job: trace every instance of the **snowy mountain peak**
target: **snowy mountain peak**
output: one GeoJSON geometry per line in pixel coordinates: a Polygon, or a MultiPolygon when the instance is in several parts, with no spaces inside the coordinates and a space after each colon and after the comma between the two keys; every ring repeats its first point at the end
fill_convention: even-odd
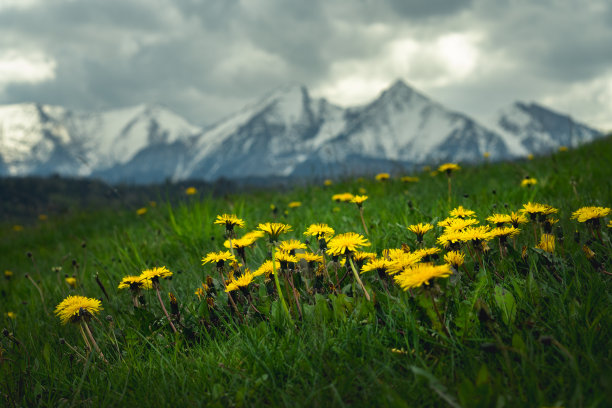
{"type": "Polygon", "coordinates": [[[519,142],[523,149],[529,153],[542,153],[555,150],[562,146],[569,147],[575,147],[601,137],[602,133],[581,123],[574,121],[570,116],[559,113],[535,103],[516,102],[506,108],[501,110],[494,122],[494,130],[508,138],[519,142]]]}
{"type": "Polygon", "coordinates": [[[81,112],[50,105],[26,104],[0,106],[0,175],[53,174],[100,177],[113,182],[128,181],[138,183],[157,182],[169,179],[263,178],[273,176],[305,177],[343,175],[411,168],[425,164],[436,164],[444,161],[475,162],[482,160],[485,152],[491,160],[507,160],[533,153],[542,154],[562,146],[576,146],[602,136],[599,132],[538,104],[517,102],[502,111],[494,120],[492,128],[485,127],[466,115],[450,110],[398,79],[369,104],[346,108],[334,105],[324,99],[312,98],[304,85],[290,84],[279,88],[205,130],[190,123],[161,105],[144,104],[101,112],[81,112]]]}

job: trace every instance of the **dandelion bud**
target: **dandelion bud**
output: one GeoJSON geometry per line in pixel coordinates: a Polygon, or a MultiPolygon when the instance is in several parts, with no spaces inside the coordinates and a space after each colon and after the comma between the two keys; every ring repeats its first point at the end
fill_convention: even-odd
{"type": "Polygon", "coordinates": [[[66,344],[65,343],[65,339],[63,338],[59,338],[59,343],[62,345],[66,344]]]}
{"type": "Polygon", "coordinates": [[[8,329],[4,328],[2,332],[5,337],[9,337],[10,333],[9,333],[8,329]]]}

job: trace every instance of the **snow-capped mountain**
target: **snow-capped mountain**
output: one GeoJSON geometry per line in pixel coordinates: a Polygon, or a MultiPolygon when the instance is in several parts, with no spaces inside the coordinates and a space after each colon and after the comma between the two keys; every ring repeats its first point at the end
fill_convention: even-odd
{"type": "Polygon", "coordinates": [[[528,104],[517,102],[500,111],[492,127],[507,138],[519,142],[527,153],[541,154],[556,150],[561,146],[570,147],[576,147],[582,144],[590,142],[602,136],[601,132],[574,121],[571,117],[551,110],[535,103],[528,104]]]}
{"type": "Polygon", "coordinates": [[[54,174],[98,177],[113,182],[123,181],[141,183],[188,179],[214,180],[223,177],[233,179],[247,178],[332,176],[396,170],[449,161],[464,163],[482,160],[484,153],[490,153],[490,160],[504,160],[547,152],[560,146],[572,147],[603,135],[599,132],[540,106],[517,103],[502,111],[492,127],[488,128],[462,113],[454,112],[413,89],[401,81],[397,81],[369,104],[348,108],[337,106],[321,98],[313,98],[304,86],[294,85],[280,88],[207,129],[195,126],[163,107],[145,105],[97,113],[72,111],[56,106],[25,104],[0,106],[0,175],[54,174]]]}
{"type": "MultiPolygon", "coordinates": [[[[143,105],[98,113],[78,112],[68,110],[62,107],[36,104],[0,105],[0,162],[4,162],[4,171],[0,174],[15,175],[33,174],[42,175],[55,173],[75,176],[108,175],[111,179],[124,165],[134,169],[134,161],[146,151],[169,148],[178,144],[187,144],[190,139],[201,132],[200,128],[192,125],[179,116],[160,107],[143,105]]],[[[167,157],[172,161],[174,167],[174,157],[167,157]]]]}

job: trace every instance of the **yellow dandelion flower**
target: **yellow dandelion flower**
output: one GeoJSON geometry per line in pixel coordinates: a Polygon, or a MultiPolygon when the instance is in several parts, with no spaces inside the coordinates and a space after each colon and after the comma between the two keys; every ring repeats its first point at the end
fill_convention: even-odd
{"type": "Polygon", "coordinates": [[[464,254],[458,251],[448,251],[444,256],[444,261],[448,264],[452,266],[457,271],[459,267],[464,264],[465,260],[465,258],[464,254]]]}
{"type": "Polygon", "coordinates": [[[302,202],[298,201],[293,201],[288,204],[288,207],[294,209],[292,208],[297,208],[301,206],[302,204],[302,202]]]}
{"type": "Polygon", "coordinates": [[[611,209],[606,207],[586,206],[588,207],[583,207],[577,210],[572,213],[571,219],[576,219],[577,221],[582,223],[597,220],[606,216],[610,214],[611,209]]]}
{"type": "Polygon", "coordinates": [[[151,280],[147,279],[140,276],[125,276],[118,285],[118,289],[129,289],[133,291],[137,291],[140,289],[152,289],[151,280]]]}
{"type": "Polygon", "coordinates": [[[197,189],[194,187],[189,187],[185,189],[185,194],[188,195],[195,195],[197,193],[197,189]]]}
{"type": "Polygon", "coordinates": [[[447,163],[440,165],[438,168],[438,172],[445,173],[449,176],[453,173],[451,172],[457,171],[461,169],[459,165],[454,163],[447,163]]]}
{"type": "Polygon", "coordinates": [[[307,252],[305,253],[300,253],[296,254],[296,258],[299,260],[303,259],[305,261],[309,263],[323,263],[323,256],[318,254],[315,254],[311,252],[307,252]]]}
{"type": "Polygon", "coordinates": [[[6,280],[7,278],[7,280],[12,278],[14,274],[11,270],[4,270],[4,276],[6,280]]]}
{"type": "Polygon", "coordinates": [[[226,231],[231,232],[234,228],[236,226],[243,228],[245,225],[244,221],[233,214],[221,214],[223,215],[218,215],[214,223],[215,224],[225,225],[226,231]]]}
{"type": "Polygon", "coordinates": [[[371,259],[361,267],[360,273],[364,273],[372,271],[376,271],[380,274],[386,273],[390,265],[391,264],[389,260],[382,258],[384,259],[371,259]]]}
{"type": "Polygon", "coordinates": [[[359,207],[361,207],[363,204],[368,198],[368,196],[364,195],[357,195],[353,197],[350,202],[354,203],[359,207]]]}
{"type": "Polygon", "coordinates": [[[420,224],[410,225],[407,229],[412,232],[417,236],[417,240],[420,242],[422,241],[423,237],[426,233],[434,228],[432,224],[426,223],[418,223],[420,224]]]}
{"type": "Polygon", "coordinates": [[[324,181],[324,185],[326,186],[330,186],[333,185],[333,181],[331,179],[327,179],[324,181]]]}
{"type": "Polygon", "coordinates": [[[278,240],[279,235],[288,232],[292,230],[292,227],[289,225],[281,223],[264,223],[258,225],[258,229],[262,231],[268,235],[271,242],[278,240]]]}
{"type": "Polygon", "coordinates": [[[347,255],[356,251],[363,246],[369,246],[370,244],[368,240],[360,234],[352,232],[342,234],[338,235],[331,239],[328,243],[328,248],[327,253],[333,256],[347,255]]]}
{"type": "Polygon", "coordinates": [[[76,288],[77,284],[77,279],[74,277],[67,277],[66,276],[65,281],[70,287],[75,288],[76,288]]]}
{"type": "Polygon", "coordinates": [[[460,218],[448,218],[438,223],[438,226],[443,226],[445,233],[455,232],[463,230],[466,228],[479,224],[479,222],[477,219],[467,218],[466,219],[460,218]]]}
{"type": "Polygon", "coordinates": [[[587,259],[593,259],[596,255],[594,251],[592,251],[585,243],[582,248],[583,252],[584,252],[587,259]]]}
{"type": "Polygon", "coordinates": [[[376,175],[375,178],[376,181],[386,181],[390,179],[390,175],[387,173],[380,173],[376,175]]]}
{"type": "Polygon", "coordinates": [[[455,244],[461,242],[460,239],[460,231],[450,231],[444,233],[438,237],[436,241],[438,245],[445,247],[443,248],[448,248],[455,244]]]}
{"type": "Polygon", "coordinates": [[[410,253],[405,250],[401,248],[392,248],[390,249],[384,249],[382,252],[383,257],[384,257],[389,260],[395,260],[407,253],[410,253]]]}
{"type": "Polygon", "coordinates": [[[486,218],[487,221],[493,224],[497,227],[501,227],[503,224],[512,222],[511,221],[511,219],[510,215],[504,214],[500,214],[496,213],[486,218]]]}
{"type": "Polygon", "coordinates": [[[397,274],[414,265],[418,263],[423,259],[423,255],[416,253],[408,253],[404,252],[391,259],[389,264],[387,268],[387,273],[391,275],[397,274]]]}
{"type": "Polygon", "coordinates": [[[484,159],[489,159],[491,155],[491,153],[489,152],[484,152],[483,155],[484,159]]]}
{"type": "Polygon", "coordinates": [[[518,228],[519,225],[522,224],[528,223],[529,221],[522,213],[518,212],[511,212],[509,221],[508,221],[513,227],[518,228]]]}
{"type": "Polygon", "coordinates": [[[298,262],[298,258],[294,255],[287,252],[281,251],[276,254],[275,258],[279,261],[282,268],[286,270],[288,263],[294,264],[298,262]]]}
{"type": "Polygon", "coordinates": [[[419,182],[419,177],[408,176],[404,176],[399,180],[404,183],[414,183],[419,182]]]}
{"type": "Polygon", "coordinates": [[[198,298],[198,300],[202,300],[203,297],[204,299],[206,295],[206,291],[202,289],[204,288],[198,287],[194,293],[198,298]]]}
{"type": "Polygon", "coordinates": [[[136,210],[136,214],[139,216],[145,215],[147,212],[148,211],[146,207],[141,207],[143,208],[140,208],[136,210]]]}
{"type": "Polygon", "coordinates": [[[460,242],[468,242],[477,243],[483,241],[487,241],[493,238],[490,227],[488,226],[479,226],[477,227],[468,227],[461,231],[457,232],[457,237],[460,242]]]}
{"type": "Polygon", "coordinates": [[[316,237],[318,239],[327,238],[331,238],[335,233],[334,229],[323,223],[317,224],[311,224],[304,233],[304,235],[316,237]]]}
{"type": "Polygon", "coordinates": [[[434,247],[430,247],[432,248],[426,248],[418,249],[411,253],[416,256],[420,256],[421,258],[425,258],[429,256],[434,255],[440,252],[441,252],[440,248],[434,247]]]}
{"type": "Polygon", "coordinates": [[[13,225],[12,229],[14,230],[12,231],[19,232],[21,231],[25,228],[21,225],[17,224],[15,225],[13,225]]]}
{"type": "Polygon", "coordinates": [[[346,192],[346,193],[335,194],[332,196],[332,200],[338,202],[351,202],[351,201],[354,197],[354,195],[350,193],[346,192]]]}
{"type": "Polygon", "coordinates": [[[292,253],[294,254],[296,250],[301,249],[307,249],[306,245],[300,241],[294,239],[290,239],[292,240],[281,241],[278,246],[279,250],[285,252],[292,253]]]}
{"type": "Polygon", "coordinates": [[[46,221],[48,220],[48,216],[45,214],[39,214],[38,216],[38,220],[41,221],[46,221]]]}
{"type": "Polygon", "coordinates": [[[612,228],[612,219],[607,225],[608,228],[612,228]]]}
{"type": "Polygon", "coordinates": [[[527,202],[529,203],[523,204],[523,208],[518,210],[524,214],[528,214],[534,221],[537,215],[541,215],[543,216],[559,212],[557,209],[545,204],[535,203],[527,202]]]}
{"type": "Polygon", "coordinates": [[[153,284],[158,283],[160,278],[168,278],[174,274],[164,266],[160,267],[156,267],[142,271],[140,277],[151,282],[153,284]]]}
{"type": "Polygon", "coordinates": [[[560,146],[559,149],[560,152],[567,152],[569,150],[567,146],[560,146]]]}
{"type": "Polygon", "coordinates": [[[12,311],[9,311],[5,313],[6,317],[13,320],[16,319],[16,313],[12,311]]]}
{"type": "Polygon", "coordinates": [[[529,177],[525,177],[521,182],[521,187],[530,187],[537,184],[537,179],[529,177]]]}
{"type": "Polygon", "coordinates": [[[536,247],[540,249],[550,253],[553,253],[555,249],[555,236],[551,234],[542,233],[540,243],[536,247]]]}
{"type": "Polygon", "coordinates": [[[269,259],[262,263],[261,265],[254,273],[253,271],[253,276],[258,276],[265,275],[267,279],[272,273],[273,275],[275,269],[280,271],[280,262],[278,261],[274,262],[274,269],[272,267],[272,261],[269,259]]]}
{"type": "Polygon", "coordinates": [[[215,263],[217,267],[223,267],[226,261],[238,261],[233,254],[229,251],[220,251],[218,252],[213,252],[209,253],[204,257],[202,259],[202,265],[209,263],[215,263]]]}
{"type": "Polygon", "coordinates": [[[407,290],[413,288],[422,286],[424,284],[428,285],[431,280],[435,278],[442,278],[450,276],[453,272],[448,264],[439,265],[425,264],[418,264],[407,269],[393,278],[403,290],[407,290]]]}
{"type": "MultiPolygon", "coordinates": [[[[243,249],[251,246],[256,242],[257,238],[258,237],[252,236],[242,236],[244,237],[236,238],[231,240],[231,247],[234,249],[242,250],[243,249]]],[[[225,242],[224,240],[224,247],[229,249],[230,247],[230,240],[226,240],[225,242]]]]}
{"type": "Polygon", "coordinates": [[[254,274],[247,270],[240,277],[232,279],[226,286],[225,292],[230,292],[238,289],[242,289],[247,287],[252,282],[254,278],[254,274]]]}
{"type": "Polygon", "coordinates": [[[358,190],[359,194],[364,195],[368,192],[367,191],[365,188],[361,187],[360,186],[358,190]]]}
{"type": "Polygon", "coordinates": [[[70,322],[76,323],[81,321],[83,319],[87,319],[98,312],[103,309],[100,300],[77,295],[73,295],[66,298],[58,304],[55,310],[55,314],[60,318],[62,324],[66,324],[70,322]]]}
{"type": "Polygon", "coordinates": [[[474,216],[476,213],[473,211],[465,208],[461,206],[458,206],[458,207],[450,211],[450,216],[456,218],[466,219],[466,218],[474,216]]]}
{"type": "Polygon", "coordinates": [[[497,237],[502,238],[514,237],[518,235],[520,233],[520,229],[516,228],[512,226],[507,226],[505,227],[497,227],[491,230],[491,234],[493,238],[497,237]]]}
{"type": "Polygon", "coordinates": [[[361,262],[367,260],[376,258],[376,253],[371,252],[357,251],[352,254],[353,259],[358,262],[361,262]]]}
{"type": "Polygon", "coordinates": [[[527,155],[527,159],[529,160],[533,160],[534,159],[534,155],[530,153],[530,154],[527,155]]]}

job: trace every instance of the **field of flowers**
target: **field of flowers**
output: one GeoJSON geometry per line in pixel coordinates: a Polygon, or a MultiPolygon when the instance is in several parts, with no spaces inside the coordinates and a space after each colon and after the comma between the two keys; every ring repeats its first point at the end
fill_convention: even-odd
{"type": "Polygon", "coordinates": [[[0,253],[3,334],[0,338],[0,399],[5,406],[124,406],[136,404],[162,406],[345,406],[611,406],[612,244],[612,138],[588,146],[522,162],[468,166],[451,162],[412,174],[381,174],[368,178],[328,181],[284,191],[261,191],[213,198],[190,187],[177,205],[164,204],[162,199],[122,211],[95,211],[53,217],[42,214],[30,224],[1,226],[0,253]]]}

